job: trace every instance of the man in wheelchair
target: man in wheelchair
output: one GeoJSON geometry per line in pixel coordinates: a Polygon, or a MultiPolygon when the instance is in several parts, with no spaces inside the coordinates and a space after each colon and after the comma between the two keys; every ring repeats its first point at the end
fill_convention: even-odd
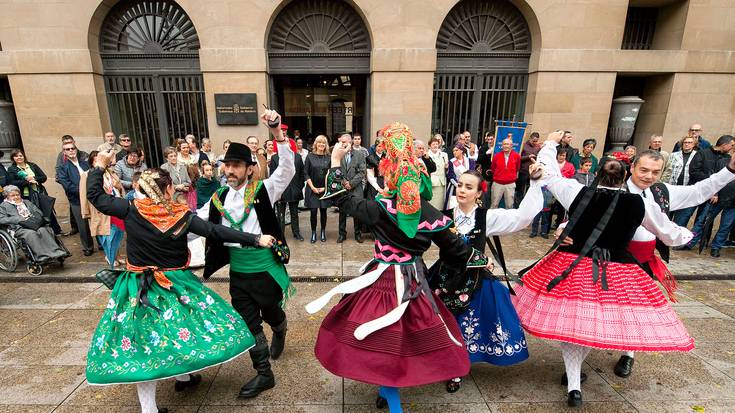
{"type": "Polygon", "coordinates": [[[0,224],[14,239],[16,244],[20,244],[30,264],[43,264],[58,260],[60,263],[65,258],[71,255],[56,238],[53,231],[50,227],[48,219],[44,217],[42,211],[30,201],[21,199],[20,189],[13,185],[8,185],[3,188],[4,201],[0,203],[0,224]]]}

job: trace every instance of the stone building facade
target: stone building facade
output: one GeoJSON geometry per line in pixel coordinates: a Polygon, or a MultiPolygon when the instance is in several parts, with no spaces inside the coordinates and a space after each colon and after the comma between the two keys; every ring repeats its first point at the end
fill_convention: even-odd
{"type": "Polygon", "coordinates": [[[709,140],[735,129],[735,4],[730,0],[395,0],[153,0],[57,0],[20,1],[0,0],[0,77],[6,78],[27,157],[51,174],[62,134],[72,134],[82,149],[92,149],[100,143],[104,132],[127,133],[154,152],[186,131],[211,137],[217,150],[225,139],[237,140],[267,133],[260,125],[219,125],[215,94],[254,93],[258,108],[265,104],[285,112],[285,120],[304,135],[348,129],[371,136],[385,123],[399,119],[411,126],[417,136],[425,138],[438,131],[448,135],[469,128],[475,136],[493,128],[493,120],[513,118],[531,123],[530,130],[572,129],[578,146],[585,137],[606,138],[612,100],[619,95],[637,95],[644,99],[634,138],[640,148],[652,133],[663,134],[666,149],[685,134],[691,122],[701,123],[709,140]]]}

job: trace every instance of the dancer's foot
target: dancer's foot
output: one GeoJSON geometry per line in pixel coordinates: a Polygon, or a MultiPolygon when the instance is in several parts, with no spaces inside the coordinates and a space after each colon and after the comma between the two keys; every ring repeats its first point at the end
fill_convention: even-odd
{"type": "Polygon", "coordinates": [[[462,379],[460,378],[455,378],[446,382],[446,389],[448,393],[453,393],[457,392],[460,388],[462,379]]]}
{"type": "Polygon", "coordinates": [[[577,390],[573,390],[568,393],[568,406],[571,407],[581,407],[583,403],[581,391],[577,390]]]}
{"type": "Polygon", "coordinates": [[[191,387],[195,387],[201,383],[202,377],[200,374],[189,374],[189,381],[182,381],[176,380],[175,385],[175,391],[180,392],[185,390],[191,387]]]}
{"type": "MultiPolygon", "coordinates": [[[[564,373],[561,378],[561,385],[566,386],[568,383],[568,378],[566,373],[564,373]]],[[[587,376],[586,373],[582,372],[580,375],[580,384],[585,382],[587,380],[587,376]]]]}
{"type": "Polygon", "coordinates": [[[614,370],[615,375],[622,378],[626,378],[630,376],[634,363],[634,358],[626,355],[622,355],[616,364],[614,370]]]}

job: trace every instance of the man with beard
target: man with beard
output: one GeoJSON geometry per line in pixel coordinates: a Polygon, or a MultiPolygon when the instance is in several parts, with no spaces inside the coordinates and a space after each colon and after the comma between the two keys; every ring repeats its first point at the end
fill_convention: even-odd
{"type": "Polygon", "coordinates": [[[285,301],[293,291],[284,263],[286,242],[273,207],[275,201],[279,200],[295,174],[294,163],[294,152],[280,127],[280,114],[267,109],[260,119],[266,124],[275,125],[270,131],[278,145],[280,162],[269,178],[260,180],[257,173],[257,160],[249,147],[239,143],[231,143],[222,161],[227,184],[213,195],[210,201],[198,211],[199,216],[212,222],[245,232],[270,235],[276,238],[277,248],[271,249],[241,248],[239,244],[224,244],[207,241],[204,275],[205,279],[224,265],[230,264],[230,291],[233,306],[242,316],[256,340],[256,345],[250,351],[253,366],[258,374],[241,388],[238,398],[252,398],[276,385],[269,359],[277,359],[284,350],[287,326],[286,315],[282,308],[285,301]],[[269,349],[262,325],[263,320],[273,329],[272,343],[269,349]]]}

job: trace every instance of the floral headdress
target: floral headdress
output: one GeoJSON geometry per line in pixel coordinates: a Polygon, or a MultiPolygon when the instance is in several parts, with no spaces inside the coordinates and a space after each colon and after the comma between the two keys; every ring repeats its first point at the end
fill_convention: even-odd
{"type": "Polygon", "coordinates": [[[386,155],[379,164],[379,171],[385,178],[385,183],[389,197],[396,197],[397,222],[400,229],[410,237],[414,237],[417,232],[421,213],[421,198],[430,199],[432,195],[430,179],[424,164],[413,155],[413,138],[411,130],[404,124],[396,122],[384,127],[381,131],[383,138],[380,147],[384,150],[386,155]]]}

